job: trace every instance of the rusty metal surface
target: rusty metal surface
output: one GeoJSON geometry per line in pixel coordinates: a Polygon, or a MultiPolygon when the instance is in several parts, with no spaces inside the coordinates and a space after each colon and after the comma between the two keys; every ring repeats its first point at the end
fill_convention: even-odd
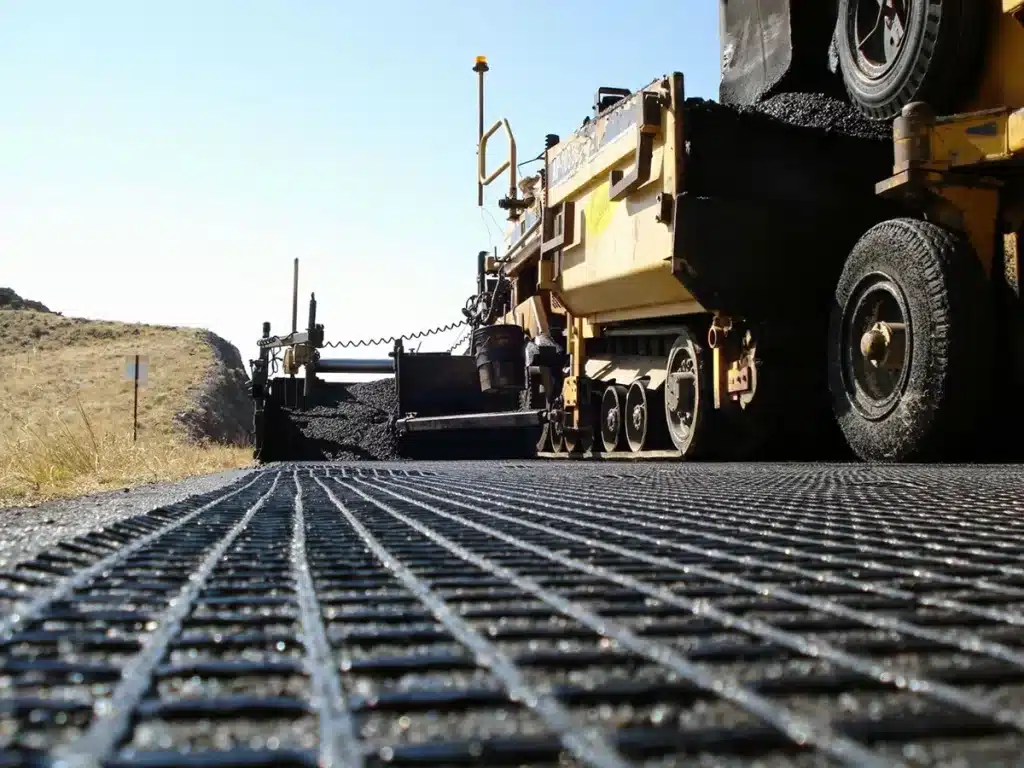
{"type": "Polygon", "coordinates": [[[989,765],[1014,765],[1024,749],[1024,574],[1019,467],[896,467],[785,465],[580,464],[573,461],[298,465],[268,467],[222,488],[79,537],[0,574],[0,765],[191,765],[989,765]]]}

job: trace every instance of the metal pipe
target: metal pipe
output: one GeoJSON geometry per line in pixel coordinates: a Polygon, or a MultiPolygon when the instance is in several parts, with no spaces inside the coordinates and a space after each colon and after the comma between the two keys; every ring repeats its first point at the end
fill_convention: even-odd
{"type": "Polygon", "coordinates": [[[340,359],[322,358],[316,362],[315,366],[317,373],[330,373],[343,374],[347,373],[374,374],[394,374],[394,360],[390,358],[384,359],[340,359]]]}
{"type": "Polygon", "coordinates": [[[548,411],[540,409],[535,410],[460,414],[445,416],[415,417],[406,417],[395,422],[399,433],[418,432],[451,431],[469,429],[519,429],[543,426],[547,418],[548,411]]]}
{"type": "Polygon", "coordinates": [[[298,288],[299,270],[299,260],[296,256],[294,260],[293,289],[292,320],[292,333],[297,333],[298,288]]]}

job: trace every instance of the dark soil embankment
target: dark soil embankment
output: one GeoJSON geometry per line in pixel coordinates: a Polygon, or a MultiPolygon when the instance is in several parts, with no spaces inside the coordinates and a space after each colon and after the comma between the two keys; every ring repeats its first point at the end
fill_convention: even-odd
{"type": "Polygon", "coordinates": [[[177,415],[175,420],[184,426],[190,439],[197,442],[211,442],[225,444],[247,444],[252,438],[253,402],[249,393],[250,382],[239,350],[224,339],[210,332],[205,332],[202,339],[209,347],[213,356],[213,361],[206,373],[189,409],[177,415]]]}

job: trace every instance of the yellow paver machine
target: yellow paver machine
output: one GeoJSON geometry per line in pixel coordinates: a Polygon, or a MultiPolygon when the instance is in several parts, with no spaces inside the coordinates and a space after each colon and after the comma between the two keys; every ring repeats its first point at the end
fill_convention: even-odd
{"type": "Polygon", "coordinates": [[[735,460],[782,455],[822,458],[848,451],[865,460],[894,461],[989,457],[1010,440],[993,440],[993,427],[1020,423],[1022,409],[1014,392],[1024,380],[1024,334],[1019,278],[1024,212],[1024,0],[720,0],[722,77],[718,102],[687,97],[683,73],[661,76],[639,89],[599,87],[591,114],[571,136],[547,135],[539,170],[523,177],[509,120],[486,127],[483,104],[486,58],[475,63],[479,84],[478,204],[484,205],[484,187],[507,178],[507,195],[499,202],[510,224],[501,250],[478,256],[478,291],[463,311],[473,330],[468,355],[416,356],[398,349],[384,368],[395,375],[399,404],[395,427],[405,435],[480,429],[494,441],[528,429],[530,451],[545,457],[668,457],[735,460]],[[857,120],[858,128],[809,126],[780,113],[778,105],[829,110],[841,102],[857,120]],[[495,169],[488,161],[504,133],[509,153],[495,169]]]}

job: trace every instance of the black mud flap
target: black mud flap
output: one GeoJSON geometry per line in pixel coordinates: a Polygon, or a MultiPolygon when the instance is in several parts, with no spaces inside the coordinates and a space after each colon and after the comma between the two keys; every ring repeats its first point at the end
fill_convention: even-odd
{"type": "MultiPolygon", "coordinates": [[[[475,357],[442,353],[400,354],[396,362],[396,381],[400,420],[413,416],[429,421],[447,417],[508,413],[519,410],[519,392],[488,393],[482,392],[475,357]]],[[[454,459],[521,458],[534,454],[541,426],[527,417],[522,426],[489,424],[489,420],[453,419],[444,429],[412,430],[402,429],[399,439],[403,457],[421,459],[454,459]]]]}
{"type": "Polygon", "coordinates": [[[841,96],[841,84],[829,67],[829,51],[836,24],[837,0],[719,0],[720,41],[722,71],[719,100],[723,104],[749,105],[782,91],[817,92],[841,96]]]}
{"type": "Polygon", "coordinates": [[[503,396],[484,393],[481,389],[475,358],[467,355],[452,355],[445,353],[403,353],[396,359],[396,386],[399,405],[399,418],[414,414],[418,416],[436,416],[515,409],[517,400],[514,396],[503,396]]]}

